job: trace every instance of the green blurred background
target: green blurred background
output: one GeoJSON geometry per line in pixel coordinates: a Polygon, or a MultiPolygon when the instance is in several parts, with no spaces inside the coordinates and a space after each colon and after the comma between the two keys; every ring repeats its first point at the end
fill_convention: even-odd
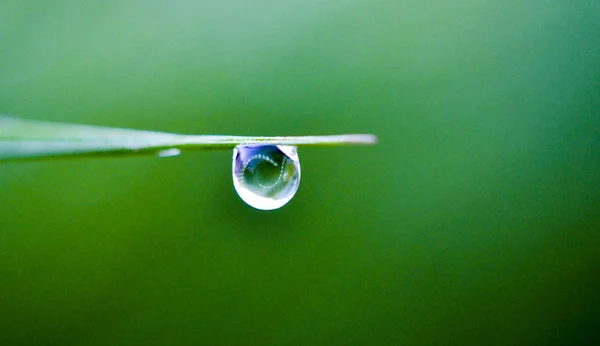
{"type": "Polygon", "coordinates": [[[41,1],[3,0],[0,4],[0,112],[36,119],[198,134],[300,135],[370,132],[381,137],[377,147],[300,149],[304,179],[295,198],[279,211],[263,212],[251,209],[236,196],[231,179],[231,152],[190,152],[176,159],[118,158],[0,164],[0,345],[214,345],[218,344],[431,345],[594,345],[600,318],[600,9],[599,1],[375,1],[371,0],[229,1],[41,1]]]}

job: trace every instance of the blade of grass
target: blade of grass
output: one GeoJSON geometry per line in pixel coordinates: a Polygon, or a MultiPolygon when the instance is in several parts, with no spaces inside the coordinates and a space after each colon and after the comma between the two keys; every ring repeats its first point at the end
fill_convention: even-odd
{"type": "Polygon", "coordinates": [[[207,135],[187,135],[128,129],[29,120],[6,116],[0,116],[0,161],[71,156],[82,157],[105,156],[120,156],[158,154],[167,149],[191,150],[231,149],[238,145],[268,144],[305,146],[373,145],[377,140],[374,135],[364,134],[354,134],[323,136],[254,137],[249,136],[207,135]]]}

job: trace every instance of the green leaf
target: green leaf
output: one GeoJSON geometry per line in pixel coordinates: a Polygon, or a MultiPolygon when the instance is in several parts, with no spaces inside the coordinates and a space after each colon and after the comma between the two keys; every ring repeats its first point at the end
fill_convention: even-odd
{"type": "Polygon", "coordinates": [[[377,140],[375,136],[366,134],[358,134],[323,136],[265,137],[215,135],[187,135],[127,129],[29,120],[6,116],[0,116],[0,161],[69,156],[85,157],[96,156],[104,156],[147,155],[176,154],[182,150],[231,149],[240,144],[270,144],[304,146],[364,145],[375,144],[377,140]]]}

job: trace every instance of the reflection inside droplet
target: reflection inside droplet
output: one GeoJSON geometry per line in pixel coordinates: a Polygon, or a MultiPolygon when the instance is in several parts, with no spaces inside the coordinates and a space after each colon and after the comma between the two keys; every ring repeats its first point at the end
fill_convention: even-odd
{"type": "Polygon", "coordinates": [[[279,208],[286,204],[295,194],[299,186],[300,180],[300,165],[296,147],[279,145],[240,145],[233,150],[233,167],[232,171],[234,186],[239,196],[248,204],[256,209],[271,210],[279,208]]]}

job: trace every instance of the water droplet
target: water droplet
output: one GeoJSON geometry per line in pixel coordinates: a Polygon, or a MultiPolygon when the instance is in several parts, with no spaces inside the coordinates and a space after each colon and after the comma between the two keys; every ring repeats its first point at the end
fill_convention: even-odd
{"type": "Polygon", "coordinates": [[[179,149],[175,148],[169,148],[171,149],[166,149],[159,151],[157,155],[162,158],[178,156],[181,152],[179,149]]]}
{"type": "Polygon", "coordinates": [[[248,204],[256,209],[269,210],[280,208],[292,199],[298,189],[300,181],[300,165],[296,147],[279,145],[240,145],[233,150],[233,166],[232,170],[234,186],[239,196],[248,204]]]}

